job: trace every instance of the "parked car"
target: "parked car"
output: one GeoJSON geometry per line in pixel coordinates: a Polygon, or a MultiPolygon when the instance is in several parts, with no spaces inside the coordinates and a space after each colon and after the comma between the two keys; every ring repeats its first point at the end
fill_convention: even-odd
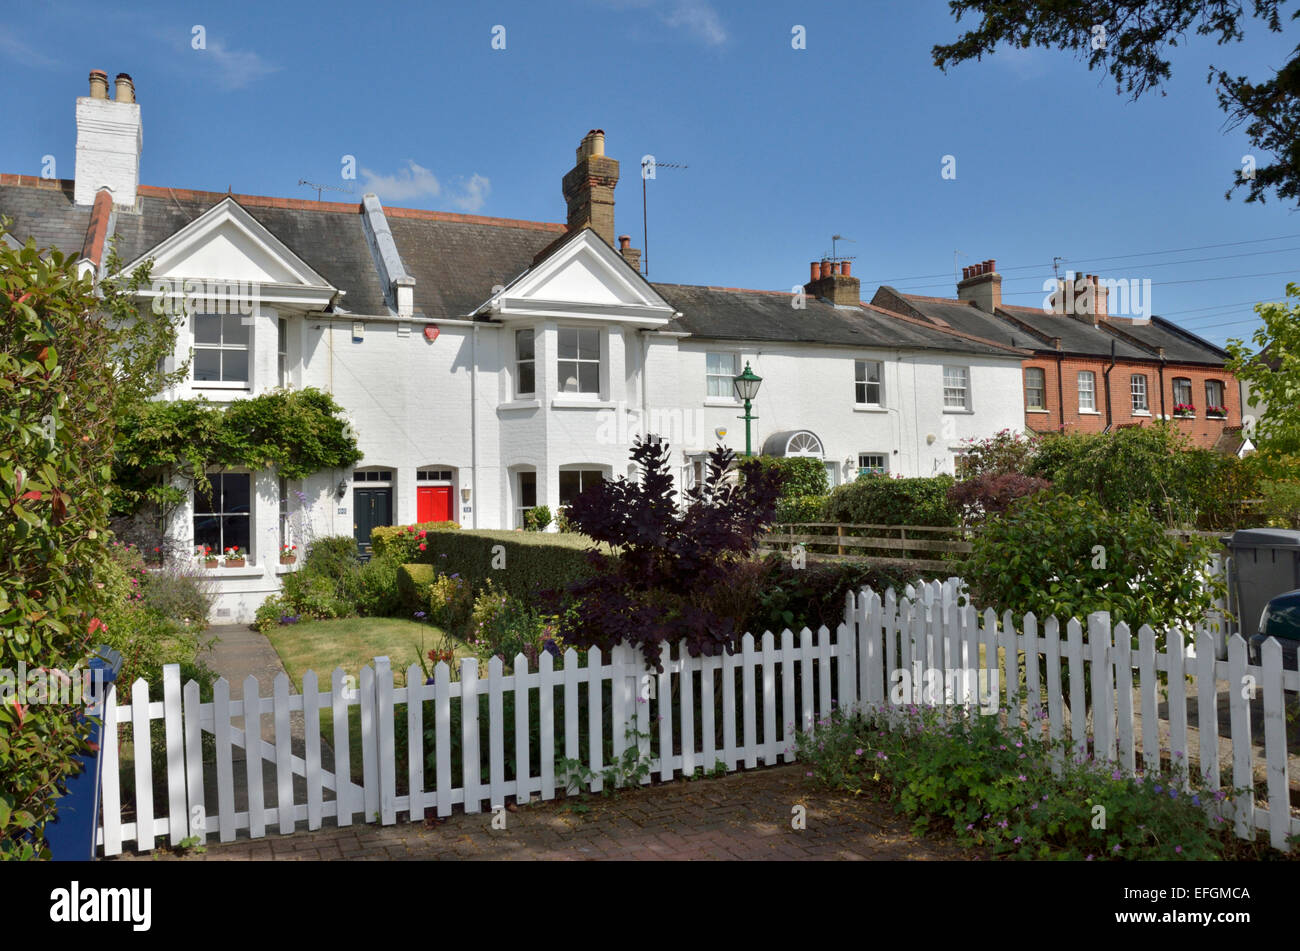
{"type": "Polygon", "coordinates": [[[1300,646],[1300,589],[1273,597],[1265,606],[1260,617],[1258,632],[1249,638],[1249,659],[1252,664],[1261,665],[1263,643],[1270,637],[1276,638],[1282,648],[1284,669],[1297,669],[1297,650],[1300,646]]]}

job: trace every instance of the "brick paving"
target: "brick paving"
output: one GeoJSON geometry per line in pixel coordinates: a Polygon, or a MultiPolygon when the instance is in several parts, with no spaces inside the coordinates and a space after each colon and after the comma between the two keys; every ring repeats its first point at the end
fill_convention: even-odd
{"type": "Polygon", "coordinates": [[[167,852],[120,856],[119,860],[279,860],[302,861],[357,860],[955,860],[984,858],[942,838],[920,838],[910,835],[907,821],[894,813],[890,805],[875,800],[832,793],[812,786],[801,766],[791,765],[623,791],[610,796],[589,796],[582,802],[590,811],[574,812],[564,800],[532,803],[505,814],[506,829],[492,829],[492,814],[454,814],[443,822],[399,822],[394,826],[358,825],[342,829],[328,826],[318,831],[209,845],[205,853],[177,856],[167,852]],[[795,804],[806,806],[806,829],[792,829],[795,804]]]}

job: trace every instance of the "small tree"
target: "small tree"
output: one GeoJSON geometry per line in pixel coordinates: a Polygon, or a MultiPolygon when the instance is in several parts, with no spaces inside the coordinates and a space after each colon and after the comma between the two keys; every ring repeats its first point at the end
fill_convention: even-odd
{"type": "Polygon", "coordinates": [[[685,493],[685,506],[679,510],[670,473],[668,444],[652,438],[636,441],[631,454],[640,478],[603,481],[581,493],[568,508],[568,519],[593,541],[608,543],[613,553],[592,550],[587,557],[595,570],[593,577],[570,584],[562,594],[566,604],[560,631],[563,640],[580,648],[600,647],[604,652],[624,641],[641,647],[648,666],[660,671],[662,643],[685,640],[692,656],[713,656],[738,649],[744,616],[722,606],[737,603],[735,592],[749,571],[761,535],[772,523],[780,487],[779,473],[771,467],[747,467],[744,479],[733,479],[734,453],[720,446],[710,453],[706,479],[685,493]]]}
{"type": "Polygon", "coordinates": [[[1253,335],[1252,340],[1258,350],[1253,350],[1239,339],[1228,340],[1227,348],[1231,356],[1225,367],[1251,386],[1253,407],[1265,402],[1267,409],[1249,434],[1260,453],[1274,457],[1300,457],[1300,284],[1290,282],[1286,288],[1287,301],[1257,304],[1255,309],[1264,323],[1253,335]]]}

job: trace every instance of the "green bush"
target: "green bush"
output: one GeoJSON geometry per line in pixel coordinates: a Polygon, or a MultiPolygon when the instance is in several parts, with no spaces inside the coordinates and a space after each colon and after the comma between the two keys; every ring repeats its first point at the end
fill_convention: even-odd
{"type": "Polygon", "coordinates": [[[805,627],[815,630],[823,625],[832,630],[843,621],[846,593],[868,587],[882,593],[891,586],[899,591],[906,583],[917,580],[913,575],[900,569],[875,567],[860,563],[809,562],[805,568],[794,568],[786,556],[771,555],[762,563],[764,571],[757,596],[751,601],[750,612],[745,621],[745,629],[756,634],[766,630],[779,631],[789,628],[796,632],[805,627]]]}
{"type": "Polygon", "coordinates": [[[422,564],[402,564],[397,568],[396,579],[397,594],[401,607],[411,612],[427,609],[427,595],[429,586],[435,579],[436,573],[432,565],[422,564]]]}
{"type": "Polygon", "coordinates": [[[1057,489],[1076,495],[1088,493],[1096,497],[1106,509],[1118,513],[1139,506],[1164,525],[1179,527],[1200,526],[1210,531],[1235,527],[1242,515],[1238,501],[1257,495],[1257,467],[1233,456],[1191,446],[1185,436],[1172,426],[1159,423],[1151,426],[1120,428],[1105,434],[1057,434],[1041,438],[1026,473],[1050,480],[1057,489]]]}
{"type": "Polygon", "coordinates": [[[524,514],[524,530],[529,531],[540,532],[545,531],[552,521],[552,514],[548,506],[538,505],[527,510],[524,514]]]}
{"type": "Polygon", "coordinates": [[[337,577],[341,576],[359,563],[357,543],[351,536],[328,536],[315,539],[308,546],[302,570],[337,577]]]}
{"type": "MultiPolygon", "coordinates": [[[[475,601],[475,593],[469,582],[458,574],[439,574],[427,588],[430,622],[457,636],[462,635],[475,601]]],[[[486,589],[492,588],[489,580],[486,589]]]]}
{"type": "Polygon", "coordinates": [[[373,555],[380,556],[391,554],[401,563],[409,563],[413,561],[419,545],[425,537],[419,533],[456,530],[461,527],[454,521],[420,523],[402,526],[380,526],[371,530],[371,546],[373,555]]]}
{"type": "Polygon", "coordinates": [[[163,615],[200,630],[205,627],[214,599],[211,580],[196,570],[190,560],[170,559],[159,568],[146,572],[140,583],[141,600],[145,606],[156,610],[163,615]]]}
{"type": "Polygon", "coordinates": [[[400,565],[394,556],[386,555],[373,557],[361,566],[358,576],[356,603],[359,615],[374,617],[389,617],[401,613],[402,601],[399,595],[397,578],[400,565]]]}
{"type": "Polygon", "coordinates": [[[430,532],[426,538],[426,551],[417,552],[415,562],[433,566],[436,572],[459,573],[477,591],[490,579],[503,591],[526,598],[535,597],[540,591],[561,588],[572,581],[589,576],[592,571],[584,554],[593,544],[581,534],[523,532],[500,530],[472,531],[430,532]]]}
{"type": "Polygon", "coordinates": [[[1176,624],[1188,628],[1205,617],[1221,591],[1219,583],[1203,576],[1212,548],[1204,539],[1184,540],[1171,534],[1143,508],[1119,513],[1108,510],[1096,498],[1049,491],[1020,500],[1001,518],[989,520],[973,541],[973,551],[960,572],[971,587],[973,601],[1018,615],[1032,611],[1041,621],[1053,613],[1062,621],[1074,616],[1083,621],[1091,612],[1110,611],[1112,623],[1128,622],[1135,642],[1139,625],[1151,624],[1162,646],[1165,627],[1176,624]]]}
{"type": "Polygon", "coordinates": [[[824,516],[828,495],[800,495],[780,498],[777,503],[775,524],[823,522],[824,516]]]}
{"type": "Polygon", "coordinates": [[[849,717],[837,712],[819,722],[814,734],[796,734],[798,756],[819,784],[856,795],[873,793],[892,800],[900,812],[912,818],[915,832],[952,831],[962,845],[984,848],[1013,859],[1118,860],[1164,859],[1201,860],[1225,858],[1239,849],[1226,819],[1232,805],[1225,793],[1208,787],[1196,776],[1190,777],[1191,792],[1181,793],[1177,779],[1122,776],[1112,765],[1073,759],[1064,740],[1047,742],[1039,720],[1026,727],[1013,716],[1004,728],[998,715],[973,715],[956,728],[944,722],[937,711],[904,706],[893,709],[891,721],[881,712],[849,717]],[[1105,823],[1095,822],[1094,805],[1105,803],[1105,823]],[[1054,753],[1063,753],[1060,775],[1054,774],[1054,753]]]}
{"type": "Polygon", "coordinates": [[[826,469],[821,460],[808,457],[789,457],[755,456],[740,460],[739,466],[742,473],[749,468],[777,470],[782,476],[780,498],[785,499],[807,496],[825,496],[830,489],[826,469]]]}
{"type": "Polygon", "coordinates": [[[831,493],[825,507],[825,521],[858,524],[887,525],[960,526],[960,512],[949,502],[948,491],[955,481],[950,475],[914,478],[894,478],[884,475],[860,475],[852,482],[837,486],[831,493]]]}
{"type": "Polygon", "coordinates": [[[292,614],[318,619],[328,619],[353,616],[356,612],[356,604],[341,593],[338,579],[319,571],[312,571],[305,569],[283,575],[281,598],[292,610],[292,614]]]}

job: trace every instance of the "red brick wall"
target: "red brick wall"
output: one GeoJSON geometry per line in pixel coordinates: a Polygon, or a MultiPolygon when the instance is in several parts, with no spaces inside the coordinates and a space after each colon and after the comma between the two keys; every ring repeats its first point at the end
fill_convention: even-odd
{"type": "MultiPolygon", "coordinates": [[[[1023,369],[1039,368],[1044,371],[1046,412],[1029,410],[1026,392],[1026,427],[1038,432],[1052,432],[1061,430],[1060,395],[1064,403],[1064,429],[1070,432],[1101,432],[1106,427],[1106,369],[1110,359],[1064,356],[1060,362],[1063,388],[1058,391],[1056,358],[1040,355],[1023,361],[1023,369]],[[1086,370],[1095,373],[1095,414],[1079,411],[1078,372],[1086,370]]],[[[1173,416],[1173,378],[1188,378],[1191,382],[1192,402],[1196,409],[1194,418],[1174,420],[1176,426],[1197,446],[1211,448],[1225,427],[1241,425],[1240,389],[1235,378],[1223,369],[1167,363],[1163,373],[1164,414],[1173,416]],[[1206,380],[1216,380],[1222,383],[1226,419],[1206,418],[1206,380]]],[[[1158,419],[1162,413],[1160,364],[1117,361],[1109,375],[1112,421],[1115,426],[1134,423],[1144,425],[1158,419]],[[1135,372],[1146,375],[1149,416],[1133,415],[1129,380],[1135,372]]]]}

